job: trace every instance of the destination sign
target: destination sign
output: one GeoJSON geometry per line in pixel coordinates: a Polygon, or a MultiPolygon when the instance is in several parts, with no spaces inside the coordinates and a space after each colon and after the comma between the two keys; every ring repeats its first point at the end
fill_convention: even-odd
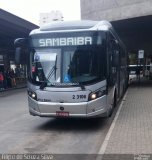
{"type": "Polygon", "coordinates": [[[60,38],[46,38],[36,39],[32,39],[33,45],[36,47],[48,47],[63,46],[70,46],[85,45],[92,45],[92,37],[64,37],[60,38]]]}

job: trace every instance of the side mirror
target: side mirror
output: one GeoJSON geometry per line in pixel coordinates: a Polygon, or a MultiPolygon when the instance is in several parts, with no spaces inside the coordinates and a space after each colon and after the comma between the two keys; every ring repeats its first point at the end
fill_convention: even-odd
{"type": "Polygon", "coordinates": [[[21,52],[21,47],[17,47],[15,51],[15,62],[18,66],[20,64],[21,60],[21,54],[22,50],[21,52]]]}
{"type": "Polygon", "coordinates": [[[119,64],[119,50],[118,52],[117,50],[113,52],[112,57],[112,65],[113,67],[117,67],[119,64]]]}
{"type": "Polygon", "coordinates": [[[25,56],[25,54],[24,56],[25,52],[24,49],[28,47],[27,46],[28,42],[27,44],[27,39],[23,38],[19,38],[14,41],[15,48],[16,46],[15,53],[15,62],[16,64],[20,64],[22,62],[20,61],[24,61],[23,60],[25,56]]]}

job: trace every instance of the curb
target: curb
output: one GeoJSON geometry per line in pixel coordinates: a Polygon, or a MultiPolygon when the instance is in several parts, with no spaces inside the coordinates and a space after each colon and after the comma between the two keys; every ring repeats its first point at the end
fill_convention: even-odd
{"type": "Polygon", "coordinates": [[[1,90],[0,89],[0,93],[1,93],[14,90],[25,88],[28,87],[26,85],[24,86],[16,87],[7,89],[1,90]]]}

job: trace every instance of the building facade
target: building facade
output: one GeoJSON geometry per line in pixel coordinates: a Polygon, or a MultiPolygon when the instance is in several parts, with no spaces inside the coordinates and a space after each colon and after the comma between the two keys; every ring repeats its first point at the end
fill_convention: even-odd
{"type": "Polygon", "coordinates": [[[39,22],[40,26],[44,25],[45,24],[49,23],[53,21],[63,21],[63,16],[61,12],[59,11],[50,11],[52,12],[44,13],[40,13],[40,15],[39,19],[40,17],[39,22]]]}
{"type": "Polygon", "coordinates": [[[101,20],[105,19],[110,21],[114,21],[119,20],[126,19],[143,16],[152,15],[152,0],[89,0],[89,3],[88,0],[81,0],[81,18],[84,19],[97,20],[101,20]]]}

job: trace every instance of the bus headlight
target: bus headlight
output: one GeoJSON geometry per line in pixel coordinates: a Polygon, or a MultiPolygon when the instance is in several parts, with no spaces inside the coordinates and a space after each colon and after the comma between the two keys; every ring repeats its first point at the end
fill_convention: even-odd
{"type": "Polygon", "coordinates": [[[28,94],[32,99],[37,100],[37,96],[35,92],[32,91],[28,91],[28,94]]]}
{"type": "Polygon", "coordinates": [[[90,95],[90,98],[93,99],[91,100],[96,99],[97,95],[98,94],[94,93],[90,95]]]}
{"type": "Polygon", "coordinates": [[[96,91],[90,94],[89,97],[89,101],[94,100],[104,95],[106,95],[107,91],[105,90],[100,90],[96,91]]]}

